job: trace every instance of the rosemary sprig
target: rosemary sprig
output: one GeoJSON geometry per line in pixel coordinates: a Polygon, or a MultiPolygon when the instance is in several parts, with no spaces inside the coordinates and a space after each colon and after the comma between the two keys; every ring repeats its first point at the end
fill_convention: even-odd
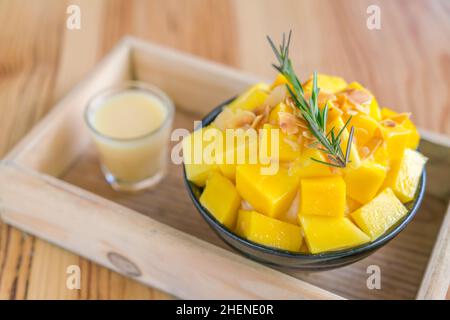
{"type": "Polygon", "coordinates": [[[273,64],[273,67],[281,73],[288,81],[291,85],[286,85],[288,91],[296,106],[307,123],[310,131],[317,140],[320,145],[317,149],[327,154],[329,163],[318,159],[310,158],[316,162],[335,167],[344,168],[349,162],[350,151],[352,143],[354,128],[352,127],[349,134],[345,155],[341,148],[341,142],[342,134],[349,124],[351,116],[337,134],[335,134],[334,127],[330,129],[327,134],[326,129],[328,110],[328,102],[322,110],[318,107],[318,98],[320,89],[317,84],[317,71],[313,75],[313,82],[312,93],[309,101],[305,98],[304,91],[302,86],[296,75],[289,56],[289,46],[292,32],[290,30],[287,41],[284,32],[279,51],[269,36],[267,36],[268,41],[273,50],[278,61],[279,65],[273,64]]]}

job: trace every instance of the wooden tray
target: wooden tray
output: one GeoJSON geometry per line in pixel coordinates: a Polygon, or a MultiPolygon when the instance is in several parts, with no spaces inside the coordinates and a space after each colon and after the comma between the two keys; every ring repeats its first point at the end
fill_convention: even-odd
{"type": "Polygon", "coordinates": [[[156,190],[133,195],[114,192],[105,182],[99,168],[98,161],[82,116],[87,100],[100,90],[128,79],[139,79],[159,86],[171,96],[177,106],[174,127],[192,128],[194,120],[199,120],[214,106],[243,90],[258,79],[228,68],[131,38],[124,38],[94,71],[54,108],[46,118],[37,126],[7,156],[0,164],[0,204],[1,216],[6,222],[151,286],[159,288],[182,298],[302,298],[311,299],[370,298],[445,298],[449,287],[450,261],[449,232],[450,216],[448,212],[450,144],[446,138],[425,134],[421,149],[430,159],[428,166],[428,191],[421,209],[412,223],[394,240],[376,253],[360,262],[337,270],[315,273],[296,272],[272,269],[242,257],[231,250],[213,233],[194,208],[183,185],[181,166],[172,165],[170,173],[156,190]],[[369,290],[366,285],[369,265],[378,265],[381,269],[381,290],[369,290]]]}

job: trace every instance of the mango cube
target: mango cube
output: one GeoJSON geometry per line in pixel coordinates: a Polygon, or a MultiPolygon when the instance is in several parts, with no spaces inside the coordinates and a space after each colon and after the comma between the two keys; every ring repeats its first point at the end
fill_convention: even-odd
{"type": "Polygon", "coordinates": [[[187,179],[199,186],[204,186],[207,178],[211,172],[218,172],[219,170],[215,160],[214,144],[217,141],[213,139],[208,141],[205,137],[207,131],[209,135],[218,137],[222,135],[221,131],[213,127],[207,126],[209,127],[200,128],[184,138],[182,143],[183,151],[183,157],[187,179]],[[207,151],[211,149],[211,153],[207,151]]]}
{"type": "Polygon", "coordinates": [[[375,119],[368,115],[360,113],[356,115],[351,118],[348,128],[355,127],[354,136],[355,141],[357,145],[362,146],[366,144],[374,134],[376,129],[380,127],[380,125],[375,119]]]}
{"type": "Polygon", "coordinates": [[[234,164],[229,164],[223,163],[218,165],[221,173],[223,173],[221,174],[230,180],[230,181],[235,182],[236,170],[236,165],[234,164]]]}
{"type": "Polygon", "coordinates": [[[269,92],[269,86],[264,83],[258,83],[251,87],[246,91],[240,95],[228,105],[228,108],[233,109],[238,109],[249,110],[251,111],[263,104],[267,97],[269,92]]]}
{"type": "Polygon", "coordinates": [[[387,152],[391,160],[392,159],[399,159],[401,158],[409,140],[409,136],[411,131],[407,129],[400,125],[396,125],[395,127],[383,127],[382,131],[385,139],[385,143],[387,148],[387,152]]]}
{"type": "Polygon", "coordinates": [[[361,203],[365,203],[369,201],[375,196],[382,185],[386,177],[386,168],[383,166],[374,162],[364,161],[359,167],[354,169],[350,168],[345,170],[344,178],[346,186],[347,195],[361,203]]]}
{"type": "Polygon", "coordinates": [[[280,166],[277,172],[272,175],[265,175],[261,173],[262,165],[238,165],[236,171],[236,187],[241,197],[249,203],[254,208],[258,211],[271,217],[276,218],[288,210],[296,194],[299,182],[299,177],[289,174],[288,169],[280,166]]]}
{"type": "Polygon", "coordinates": [[[317,162],[311,159],[316,159],[322,161],[326,161],[325,155],[320,151],[316,149],[312,148],[303,148],[303,149],[300,155],[293,163],[290,170],[292,174],[297,175],[301,178],[305,178],[322,177],[334,175],[330,167],[317,162]]]}
{"type": "Polygon", "coordinates": [[[310,216],[300,216],[300,222],[309,251],[314,254],[329,251],[334,251],[364,244],[370,241],[369,237],[351,222],[348,218],[342,217],[310,216]]]}
{"type": "Polygon", "coordinates": [[[240,210],[238,216],[236,230],[237,234],[251,241],[267,246],[285,250],[298,252],[301,248],[302,240],[301,228],[295,225],[268,217],[255,211],[248,211],[240,210]]]}
{"type": "Polygon", "coordinates": [[[418,148],[420,140],[420,135],[415,125],[408,119],[403,123],[403,125],[405,128],[410,130],[410,134],[409,135],[407,144],[407,148],[416,149],[418,148]]]}
{"type": "Polygon", "coordinates": [[[218,173],[212,173],[206,182],[206,185],[200,198],[200,203],[221,223],[230,229],[234,228],[239,207],[240,207],[241,201],[240,197],[233,183],[218,173]]]}
{"type": "Polygon", "coordinates": [[[242,135],[240,138],[237,130],[235,130],[232,136],[228,137],[224,134],[224,145],[218,156],[216,158],[217,164],[222,174],[235,183],[236,169],[237,164],[247,164],[258,161],[258,137],[255,132],[253,140],[249,135],[252,130],[245,131],[241,131],[242,135]],[[251,152],[254,157],[250,157],[251,152]]]}
{"type": "Polygon", "coordinates": [[[386,167],[389,165],[390,161],[390,155],[389,155],[386,143],[382,143],[375,151],[372,156],[371,158],[377,163],[381,165],[386,167]]]}
{"type": "MultiPolygon", "coordinates": [[[[318,74],[317,77],[317,85],[320,89],[320,91],[328,93],[335,93],[342,90],[346,88],[347,84],[345,80],[343,78],[339,77],[326,75],[322,74],[318,74]]],[[[304,91],[312,91],[313,84],[313,80],[311,76],[311,78],[303,84],[303,87],[304,91]]]]}
{"type": "Polygon", "coordinates": [[[392,188],[396,196],[404,203],[411,201],[414,197],[417,190],[424,166],[427,160],[427,158],[415,150],[409,149],[405,149],[401,159],[393,162],[387,176],[384,186],[392,188]]]}
{"type": "Polygon", "coordinates": [[[362,204],[351,198],[347,196],[346,203],[345,215],[347,218],[350,214],[351,213],[355,211],[362,206],[362,204]]]}
{"type": "Polygon", "coordinates": [[[356,224],[370,237],[372,241],[376,239],[383,234],[403,217],[407,214],[407,210],[390,188],[386,188],[386,189],[369,202],[351,214],[351,217],[356,224]]]}
{"type": "Polygon", "coordinates": [[[300,183],[300,202],[299,215],[319,215],[328,216],[343,217],[344,215],[346,204],[346,187],[343,178],[339,176],[334,176],[332,177],[302,179],[300,183]]]}
{"type": "Polygon", "coordinates": [[[260,131],[260,139],[259,144],[260,150],[267,150],[263,154],[264,156],[268,156],[269,158],[283,162],[293,161],[300,156],[300,146],[297,142],[297,137],[294,135],[288,135],[282,132],[282,131],[279,127],[269,124],[264,124],[263,128],[260,131]],[[272,133],[274,130],[278,132],[277,135],[273,135],[272,133]],[[278,137],[278,139],[274,139],[274,137],[278,137]]]}
{"type": "Polygon", "coordinates": [[[277,87],[281,85],[285,85],[288,84],[288,81],[283,74],[279,73],[273,83],[271,84],[270,89],[271,90],[272,90],[277,87]]]}
{"type": "Polygon", "coordinates": [[[383,120],[389,118],[393,117],[391,116],[396,116],[398,113],[395,111],[385,107],[384,106],[381,110],[381,115],[383,120]]]}
{"type": "Polygon", "coordinates": [[[410,133],[408,138],[407,147],[413,149],[417,149],[418,146],[420,141],[420,135],[416,127],[411,120],[407,117],[400,117],[400,114],[388,108],[383,108],[382,107],[381,112],[382,119],[391,119],[393,120],[399,124],[403,125],[403,127],[410,130],[410,133]]]}

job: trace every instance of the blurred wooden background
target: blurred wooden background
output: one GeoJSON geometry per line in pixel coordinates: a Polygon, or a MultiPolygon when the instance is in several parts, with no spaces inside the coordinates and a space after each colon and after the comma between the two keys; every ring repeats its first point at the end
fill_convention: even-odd
{"type": "MultiPolygon", "coordinates": [[[[274,59],[265,39],[266,33],[277,39],[282,32],[292,29],[294,34],[293,55],[296,68],[304,79],[313,71],[340,75],[350,81],[357,80],[371,88],[381,105],[402,111],[412,111],[414,121],[422,128],[446,134],[450,133],[450,3],[446,0],[322,0],[312,1],[247,0],[243,1],[211,0],[89,0],[80,1],[46,0],[0,0],[0,159],[42,116],[106,54],[123,35],[130,34],[266,77],[275,74],[269,64],[274,59]],[[368,30],[366,26],[367,8],[371,3],[381,7],[381,30],[368,30]],[[72,3],[81,7],[81,30],[66,29],[67,8],[72,3]]],[[[141,285],[84,259],[6,225],[0,221],[0,299],[74,299],[171,298],[164,293],[141,285]],[[81,290],[67,290],[66,285],[66,268],[70,265],[79,265],[81,269],[81,290]]]]}

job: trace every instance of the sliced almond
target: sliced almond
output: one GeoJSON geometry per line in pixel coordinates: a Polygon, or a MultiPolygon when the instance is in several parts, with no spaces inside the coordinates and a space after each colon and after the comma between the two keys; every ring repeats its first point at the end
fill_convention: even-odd
{"type": "Polygon", "coordinates": [[[303,137],[304,137],[309,140],[315,140],[315,138],[313,134],[311,132],[307,131],[303,131],[302,133],[303,137]]]}
{"type": "Polygon", "coordinates": [[[256,117],[254,113],[250,111],[238,109],[233,111],[231,109],[225,108],[215,119],[214,123],[220,130],[231,129],[235,129],[239,128],[250,127],[256,117]]]}
{"type": "Polygon", "coordinates": [[[349,89],[341,92],[338,96],[338,101],[340,104],[342,110],[347,113],[349,110],[353,109],[365,114],[370,114],[370,109],[369,105],[373,98],[371,94],[365,90],[353,89],[349,89]]]}
{"type": "Polygon", "coordinates": [[[346,114],[350,115],[351,116],[355,116],[359,113],[355,110],[347,110],[346,114]]]}
{"type": "Polygon", "coordinates": [[[355,104],[358,104],[362,105],[366,104],[370,104],[373,98],[372,95],[365,90],[351,89],[346,91],[347,96],[350,101],[355,104]]]}
{"type": "Polygon", "coordinates": [[[362,159],[363,160],[368,158],[373,155],[378,148],[381,147],[384,142],[384,139],[382,135],[381,131],[378,127],[375,132],[373,137],[362,147],[358,150],[362,159]]]}
{"type": "Polygon", "coordinates": [[[269,105],[270,107],[274,107],[281,102],[283,102],[286,98],[288,94],[287,90],[285,85],[279,85],[272,90],[267,97],[264,102],[265,105],[269,105]]]}
{"type": "Polygon", "coordinates": [[[245,125],[251,125],[251,124],[256,116],[253,112],[245,110],[237,110],[237,111],[230,124],[230,127],[234,129],[243,127],[245,125]]]}
{"type": "Polygon", "coordinates": [[[258,128],[258,127],[263,120],[264,119],[264,115],[263,114],[259,114],[261,115],[256,116],[253,121],[251,125],[251,128],[255,129],[258,128]]]}
{"type": "Polygon", "coordinates": [[[301,125],[301,123],[298,118],[293,114],[286,112],[278,112],[279,120],[279,125],[282,131],[287,134],[289,135],[298,133],[301,125]]]}
{"type": "Polygon", "coordinates": [[[389,119],[385,119],[381,121],[380,120],[380,124],[386,127],[390,127],[391,128],[396,127],[397,123],[391,119],[387,118],[389,119]]]}
{"type": "Polygon", "coordinates": [[[223,131],[227,128],[227,125],[231,120],[233,116],[233,112],[228,108],[224,108],[220,114],[216,117],[214,121],[214,125],[218,128],[223,131]]]}
{"type": "MultiPolygon", "coordinates": [[[[318,105],[321,106],[325,105],[328,101],[336,101],[337,99],[336,95],[332,93],[330,93],[323,91],[319,91],[318,99],[318,105]]],[[[305,92],[304,95],[305,100],[309,102],[309,101],[311,97],[312,93],[308,91],[309,92],[305,92]]]]}

